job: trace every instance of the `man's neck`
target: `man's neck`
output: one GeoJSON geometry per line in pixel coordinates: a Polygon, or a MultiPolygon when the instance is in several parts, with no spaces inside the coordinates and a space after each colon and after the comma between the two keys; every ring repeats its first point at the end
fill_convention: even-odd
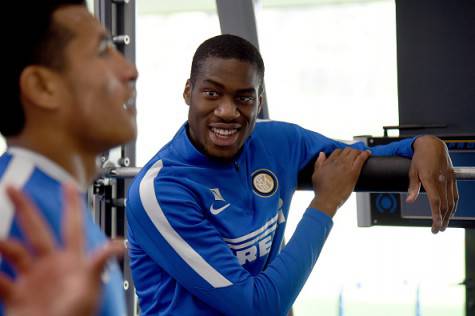
{"type": "Polygon", "coordinates": [[[49,140],[44,138],[40,143],[36,137],[36,140],[24,136],[8,137],[7,139],[7,147],[20,147],[37,153],[45,157],[55,163],[66,171],[77,183],[82,188],[86,188],[93,180],[97,174],[96,155],[92,153],[87,153],[58,140],[58,142],[49,140]]]}

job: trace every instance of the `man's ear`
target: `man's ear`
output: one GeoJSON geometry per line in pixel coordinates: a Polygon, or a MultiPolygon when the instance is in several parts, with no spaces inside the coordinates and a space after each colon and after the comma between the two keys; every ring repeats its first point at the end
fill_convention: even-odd
{"type": "Polygon", "coordinates": [[[189,107],[191,104],[191,100],[192,86],[191,81],[189,78],[186,82],[185,87],[183,93],[183,97],[185,101],[185,102],[189,107]]]}
{"type": "Polygon", "coordinates": [[[263,97],[261,93],[258,98],[258,110],[257,114],[259,115],[260,114],[262,110],[262,107],[263,97]]]}
{"type": "Polygon", "coordinates": [[[53,109],[59,106],[58,97],[61,87],[60,88],[61,83],[58,74],[44,66],[32,65],[25,68],[20,75],[20,97],[27,103],[45,109],[53,109]]]}

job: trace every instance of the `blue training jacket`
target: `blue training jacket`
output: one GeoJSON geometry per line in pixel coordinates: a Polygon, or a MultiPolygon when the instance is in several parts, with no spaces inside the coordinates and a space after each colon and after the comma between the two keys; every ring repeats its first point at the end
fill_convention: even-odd
{"type": "MultiPolygon", "coordinates": [[[[187,125],[182,126],[173,139],[152,158],[138,175],[129,189],[127,204],[129,250],[132,273],[139,298],[142,315],[286,315],[314,266],[332,226],[332,219],[317,209],[307,209],[288,243],[281,248],[291,198],[296,188],[298,172],[319,152],[331,153],[335,149],[349,146],[295,125],[281,122],[264,121],[257,123],[255,129],[233,162],[225,163],[210,159],[195,148],[190,141],[186,131],[187,125]]],[[[412,157],[412,138],[395,143],[371,148],[373,155],[412,157]]],[[[359,149],[368,149],[362,142],[350,146],[359,149]]]]}
{"type": "MultiPolygon", "coordinates": [[[[25,243],[25,239],[15,219],[13,206],[7,197],[5,189],[6,185],[12,185],[21,189],[28,194],[49,225],[59,246],[62,244],[61,231],[61,225],[63,210],[63,192],[61,188],[61,183],[66,181],[73,182],[72,177],[57,165],[43,156],[25,149],[17,148],[10,148],[0,158],[0,238],[14,238],[25,243]]],[[[117,263],[111,260],[102,277],[103,283],[102,302],[98,315],[105,316],[117,316],[126,315],[125,300],[121,272],[117,263]]],[[[108,240],[93,221],[90,209],[83,207],[86,251],[91,252],[103,245],[108,240]]],[[[8,263],[0,258],[0,270],[14,278],[15,272],[8,263]]],[[[4,315],[4,309],[0,302],[0,316],[4,315]]]]}

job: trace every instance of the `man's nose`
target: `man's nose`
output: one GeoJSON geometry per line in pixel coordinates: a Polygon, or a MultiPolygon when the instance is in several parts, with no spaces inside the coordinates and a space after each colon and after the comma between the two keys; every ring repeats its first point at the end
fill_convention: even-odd
{"type": "Polygon", "coordinates": [[[223,119],[224,120],[231,120],[237,118],[240,114],[236,105],[233,99],[225,97],[221,101],[215,110],[215,115],[223,119]]]}
{"type": "Polygon", "coordinates": [[[116,63],[120,67],[122,80],[125,81],[135,83],[135,82],[138,78],[138,71],[135,65],[130,62],[118,51],[116,51],[117,56],[116,63]]]}

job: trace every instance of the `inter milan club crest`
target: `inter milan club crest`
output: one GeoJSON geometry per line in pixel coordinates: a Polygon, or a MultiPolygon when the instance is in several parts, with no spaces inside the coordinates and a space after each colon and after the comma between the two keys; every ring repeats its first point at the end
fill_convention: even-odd
{"type": "Polygon", "coordinates": [[[266,169],[261,169],[255,171],[252,175],[252,181],[253,189],[255,193],[263,197],[269,197],[273,195],[276,191],[278,186],[278,182],[276,177],[270,170],[266,169]]]}

